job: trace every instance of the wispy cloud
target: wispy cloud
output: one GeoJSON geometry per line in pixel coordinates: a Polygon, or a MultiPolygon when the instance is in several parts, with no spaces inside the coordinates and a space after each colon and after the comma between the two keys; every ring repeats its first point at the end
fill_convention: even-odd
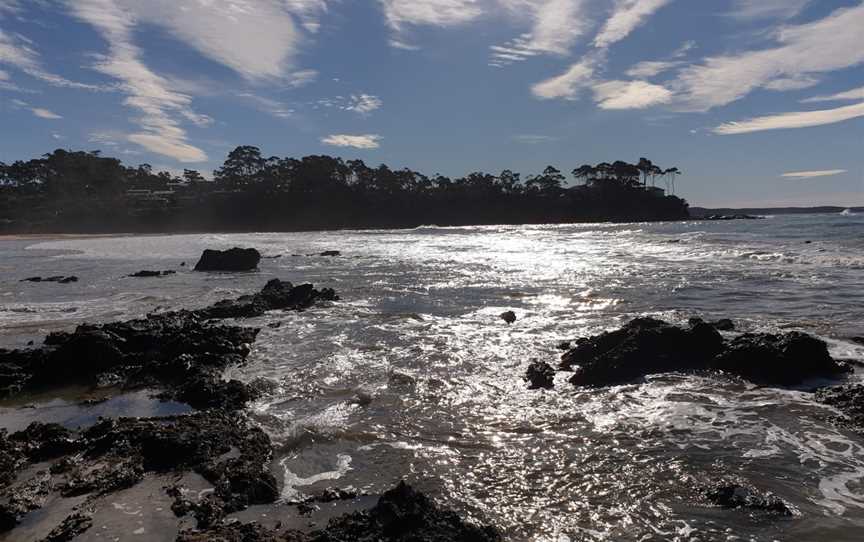
{"type": "Polygon", "coordinates": [[[360,94],[358,95],[351,95],[348,104],[345,108],[346,110],[356,112],[362,115],[366,115],[380,108],[383,104],[382,100],[376,96],[367,94],[360,94]]]}
{"type": "Polygon", "coordinates": [[[595,101],[600,109],[640,109],[669,102],[672,98],[672,92],[662,86],[642,81],[604,81],[593,86],[595,101]]]}
{"type": "Polygon", "coordinates": [[[730,13],[731,16],[741,19],[763,19],[772,18],[787,19],[798,15],[811,0],[735,0],[733,9],[730,13]]]}
{"type": "Polygon", "coordinates": [[[864,116],[864,102],[834,109],[800,112],[792,112],[775,115],[759,117],[743,121],[726,123],[714,128],[712,132],[723,135],[728,135],[770,130],[810,127],[836,123],[864,116]]]}
{"type": "Polygon", "coordinates": [[[834,169],[830,170],[824,170],[806,171],[790,172],[782,174],[780,177],[798,179],[805,179],[822,177],[839,175],[848,172],[844,169],[834,169]]]}
{"type": "Polygon", "coordinates": [[[503,45],[495,45],[491,47],[491,66],[502,66],[534,56],[544,54],[566,55],[579,37],[583,35],[590,26],[583,10],[587,0],[501,0],[502,5],[519,19],[527,19],[531,27],[529,31],[503,45]]]}
{"type": "Polygon", "coordinates": [[[532,93],[537,97],[543,99],[553,99],[557,98],[574,99],[579,95],[580,91],[592,83],[595,67],[599,59],[592,56],[586,56],[580,61],[570,66],[567,71],[559,75],[540,82],[532,86],[532,93]]]}
{"type": "Polygon", "coordinates": [[[391,46],[403,49],[416,49],[417,47],[409,42],[405,37],[411,27],[425,25],[430,26],[447,27],[464,24],[478,18],[484,11],[481,6],[481,0],[379,0],[387,23],[396,35],[391,41],[391,46]]]}
{"type": "Polygon", "coordinates": [[[372,134],[355,135],[343,134],[334,134],[322,138],[321,142],[328,145],[340,147],[350,147],[362,149],[374,149],[380,147],[381,136],[372,134]]]}
{"type": "MultiPolygon", "coordinates": [[[[185,0],[115,0],[110,2],[135,18],[137,22],[153,24],[165,29],[175,37],[211,59],[230,68],[247,79],[283,78],[287,76],[303,35],[292,17],[292,12],[310,16],[325,6],[322,2],[304,2],[272,0],[241,0],[219,1],[185,0]]],[[[68,0],[71,5],[78,4],[77,0],[68,0]]]]}
{"type": "Polygon", "coordinates": [[[557,141],[558,138],[552,136],[537,134],[520,134],[513,136],[514,140],[521,143],[534,145],[539,144],[555,141],[557,141]]]}
{"type": "Polygon", "coordinates": [[[658,10],[668,4],[672,0],[618,0],[611,16],[605,23],[593,42],[596,47],[601,48],[608,47],[626,37],[658,10]]]}
{"type": "Polygon", "coordinates": [[[22,37],[9,34],[0,29],[0,64],[10,66],[34,78],[54,86],[90,90],[101,90],[99,86],[72,81],[61,76],[47,71],[42,65],[39,54],[33,47],[33,43],[22,37]]]}
{"type": "Polygon", "coordinates": [[[638,78],[649,78],[654,77],[662,73],[686,64],[686,61],[676,60],[670,60],[668,61],[646,61],[640,62],[628,69],[626,73],[629,77],[638,78]]]}
{"type": "Polygon", "coordinates": [[[155,153],[171,157],[182,162],[200,162],[208,160],[204,151],[188,143],[186,132],[173,114],[197,124],[206,124],[210,119],[191,110],[191,97],[171,89],[168,81],[150,70],[141,59],[141,52],[133,42],[132,37],[136,21],[132,13],[113,0],[77,0],[69,5],[77,17],[97,29],[109,44],[109,54],[100,57],[94,68],[104,74],[117,79],[121,90],[127,95],[124,104],[138,111],[140,116],[135,119],[140,128],[139,132],[128,134],[127,139],[155,153]]]}
{"type": "Polygon", "coordinates": [[[295,113],[294,109],[283,103],[277,100],[261,96],[252,93],[244,92],[236,94],[239,97],[251,101],[259,109],[278,118],[286,119],[290,117],[295,113]]]}
{"type": "Polygon", "coordinates": [[[802,25],[782,27],[774,36],[780,46],[733,55],[709,57],[700,64],[688,67],[683,70],[673,86],[679,96],[678,107],[686,111],[704,111],[736,101],[756,89],[778,81],[787,81],[855,66],[864,62],[864,49],[861,45],[861,29],[864,25],[864,2],[854,7],[839,9],[820,20],[802,25]]]}
{"type": "Polygon", "coordinates": [[[836,101],[853,101],[864,100],[864,86],[831,95],[815,96],[801,100],[802,103],[810,103],[836,101]]]}
{"type": "Polygon", "coordinates": [[[35,116],[43,119],[50,120],[55,120],[62,119],[63,117],[47,109],[41,108],[32,108],[31,110],[35,116]]]}

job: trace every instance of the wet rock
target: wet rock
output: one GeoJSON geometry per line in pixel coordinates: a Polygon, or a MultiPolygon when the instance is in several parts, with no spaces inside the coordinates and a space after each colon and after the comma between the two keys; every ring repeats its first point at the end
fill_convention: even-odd
{"type": "Polygon", "coordinates": [[[64,519],[64,521],[49,533],[49,535],[43,539],[43,542],[66,542],[74,539],[92,527],[92,517],[88,514],[77,512],[64,519]]]}
{"type": "Polygon", "coordinates": [[[240,297],[235,299],[220,301],[208,308],[195,312],[203,318],[245,318],[261,316],[266,312],[272,310],[302,310],[310,307],[320,301],[332,301],[340,299],[332,289],[325,288],[319,291],[310,284],[304,284],[295,286],[290,282],[272,278],[259,293],[240,297]]]}
{"type": "Polygon", "coordinates": [[[835,377],[850,371],[847,365],[838,362],[830,356],[825,342],[804,333],[795,331],[778,335],[763,333],[749,333],[736,337],[726,345],[723,351],[713,363],[713,368],[735,374],[757,384],[786,386],[797,385],[814,378],[835,377]]]}
{"type": "Polygon", "coordinates": [[[142,270],[127,276],[134,278],[147,278],[164,276],[176,274],[176,271],[172,270],[165,270],[161,271],[153,270],[142,270]]]}
{"type": "Polygon", "coordinates": [[[52,488],[50,472],[40,471],[33,476],[7,488],[0,494],[0,532],[14,528],[26,514],[42,507],[47,500],[52,488]]]}
{"type": "Polygon", "coordinates": [[[260,261],[261,257],[260,253],[254,248],[241,248],[236,247],[223,251],[208,249],[204,250],[194,269],[196,271],[247,271],[256,269],[260,261]]]}
{"type": "Polygon", "coordinates": [[[29,277],[21,280],[21,282],[54,282],[58,283],[65,284],[76,282],[79,280],[76,276],[61,276],[39,277],[40,276],[29,277]]]}
{"type": "Polygon", "coordinates": [[[575,347],[562,356],[560,369],[575,371],[570,383],[582,386],[603,386],[625,383],[648,375],[669,372],[721,371],[741,377],[761,385],[794,386],[812,378],[837,376],[849,371],[847,366],[831,358],[823,341],[803,333],[792,332],[779,335],[746,333],[726,342],[712,325],[695,318],[687,328],[678,327],[652,318],[637,318],[617,330],[578,340],[575,347]]]}
{"type": "Polygon", "coordinates": [[[227,523],[205,530],[182,532],[178,540],[185,542],[195,542],[207,540],[241,541],[326,542],[499,542],[503,539],[494,528],[475,526],[466,522],[454,512],[440,509],[425,495],[400,482],[398,486],[384,493],[375,506],[366,511],[351,513],[332,519],[325,529],[306,533],[291,531],[280,533],[276,530],[266,529],[254,524],[227,523]]]}
{"type": "Polygon", "coordinates": [[[77,446],[68,430],[58,424],[52,423],[33,422],[26,428],[9,436],[10,441],[19,443],[20,449],[32,462],[45,461],[75,452],[77,450],[77,446]]]}
{"type": "Polygon", "coordinates": [[[537,389],[542,388],[549,389],[554,386],[554,380],[555,370],[547,363],[540,361],[534,361],[528,366],[524,379],[530,383],[529,389],[537,389]]]}
{"type": "Polygon", "coordinates": [[[819,401],[835,408],[843,414],[843,417],[836,421],[841,425],[860,432],[864,433],[864,385],[860,384],[851,384],[847,385],[822,388],[816,391],[815,397],[819,401]]]}
{"type": "Polygon", "coordinates": [[[707,490],[706,496],[709,501],[721,507],[733,509],[743,509],[780,515],[789,517],[797,515],[797,511],[789,504],[772,493],[763,492],[748,486],[736,484],[721,483],[707,490]]]}
{"type": "Polygon", "coordinates": [[[337,250],[328,250],[320,253],[319,256],[328,257],[333,257],[340,256],[341,252],[337,250]]]}
{"type": "Polygon", "coordinates": [[[714,357],[722,351],[723,339],[713,327],[701,321],[686,328],[677,327],[654,318],[636,318],[619,329],[592,337],[578,339],[574,348],[564,354],[561,359],[560,369],[575,371],[570,380],[574,385],[601,386],[624,383],[651,374],[684,370],[700,370],[709,368],[714,357]]]}
{"type": "Polygon", "coordinates": [[[514,323],[517,319],[516,315],[514,311],[505,311],[499,315],[499,319],[500,318],[505,321],[508,325],[514,323]]]}
{"type": "MultiPolygon", "coordinates": [[[[710,325],[719,331],[732,331],[736,328],[734,322],[730,319],[725,318],[710,322],[706,322],[710,325]]],[[[689,326],[693,326],[699,323],[706,323],[700,318],[690,318],[688,322],[689,326]]]]}
{"type": "Polygon", "coordinates": [[[864,336],[854,336],[849,339],[853,342],[862,345],[864,345],[864,336]]]}
{"type": "Polygon", "coordinates": [[[571,349],[572,345],[571,341],[561,341],[556,345],[556,349],[566,351],[571,349]]]}

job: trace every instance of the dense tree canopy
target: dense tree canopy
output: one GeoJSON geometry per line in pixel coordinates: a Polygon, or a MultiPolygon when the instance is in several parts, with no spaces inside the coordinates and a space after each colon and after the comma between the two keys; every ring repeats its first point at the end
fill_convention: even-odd
{"type": "Polygon", "coordinates": [[[386,165],[370,166],[362,161],[319,155],[296,158],[265,157],[256,146],[242,146],[232,150],[209,182],[200,172],[187,169],[179,176],[154,171],[148,163],[128,168],[118,160],[93,152],[57,150],[34,160],[0,164],[0,228],[9,231],[140,231],[298,229],[412,227],[423,224],[456,225],[466,224],[662,220],[687,218],[687,202],[653,187],[659,177],[668,182],[681,172],[676,168],[662,169],[643,157],[636,165],[621,161],[580,166],[571,171],[575,183],[569,186],[565,174],[550,165],[539,174],[524,177],[507,169],[496,175],[477,171],[455,179],[437,174],[431,177],[407,168],[394,170],[386,165]]]}

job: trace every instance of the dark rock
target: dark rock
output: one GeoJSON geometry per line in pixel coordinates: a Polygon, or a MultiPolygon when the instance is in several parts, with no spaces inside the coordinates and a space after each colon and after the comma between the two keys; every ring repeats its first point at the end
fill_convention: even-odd
{"type": "Polygon", "coordinates": [[[517,319],[516,315],[514,311],[505,311],[499,315],[499,319],[500,318],[505,321],[508,325],[514,323],[517,319]]]}
{"type": "Polygon", "coordinates": [[[625,383],[648,375],[669,372],[722,371],[742,377],[758,384],[787,386],[800,384],[809,379],[823,377],[834,377],[849,371],[848,367],[831,358],[823,341],[799,332],[791,332],[780,335],[762,334],[744,334],[726,342],[713,326],[695,318],[689,327],[681,328],[653,318],[637,318],[617,330],[578,340],[575,347],[562,356],[560,369],[575,370],[570,382],[576,385],[601,386],[625,383]]]}
{"type": "Polygon", "coordinates": [[[722,351],[723,339],[713,327],[700,321],[687,328],[680,328],[652,318],[636,318],[619,329],[589,338],[582,338],[576,341],[576,346],[561,357],[560,369],[574,370],[575,374],[569,381],[575,385],[600,386],[624,383],[651,374],[684,370],[703,370],[709,368],[714,357],[722,351]]]}
{"type": "Polygon", "coordinates": [[[556,345],[556,349],[566,351],[571,349],[571,341],[561,341],[556,345]]]}
{"type": "Polygon", "coordinates": [[[162,273],[160,271],[142,270],[135,273],[129,275],[129,277],[140,278],[160,277],[162,273]]]}
{"type": "MultiPolygon", "coordinates": [[[[734,322],[730,319],[721,319],[711,322],[706,322],[719,331],[732,331],[736,328],[734,322]]],[[[700,318],[689,318],[688,323],[691,327],[697,324],[702,323],[706,323],[705,321],[700,318]]]]}
{"type": "Polygon", "coordinates": [[[33,422],[26,429],[9,435],[9,440],[20,444],[20,449],[31,461],[38,462],[52,459],[75,452],[77,450],[77,446],[68,430],[56,423],[49,423],[33,422]]]}
{"type": "Polygon", "coordinates": [[[340,256],[341,252],[337,250],[328,250],[320,253],[319,256],[329,257],[333,257],[340,256]]]}
{"type": "Polygon", "coordinates": [[[758,384],[788,386],[797,385],[814,378],[835,377],[850,371],[847,366],[836,361],[829,355],[826,344],[820,340],[804,333],[794,331],[779,335],[763,333],[748,333],[734,338],[713,362],[713,368],[734,374],[758,384]]]}
{"type": "Polygon", "coordinates": [[[76,282],[79,280],[76,276],[68,276],[57,275],[59,276],[41,277],[37,276],[31,277],[26,278],[21,280],[21,282],[54,282],[64,284],[76,282]]]}
{"type": "Polygon", "coordinates": [[[540,361],[534,361],[528,366],[524,379],[530,383],[529,389],[535,389],[542,388],[549,389],[554,386],[554,380],[555,370],[547,363],[540,361]]]}
{"type": "Polygon", "coordinates": [[[384,493],[374,507],[366,511],[351,513],[332,519],[325,529],[306,533],[291,531],[280,533],[276,530],[267,529],[255,524],[224,523],[207,530],[181,532],[177,540],[182,542],[227,541],[272,542],[278,540],[284,542],[500,542],[503,538],[493,527],[478,527],[465,522],[454,512],[440,509],[425,495],[401,482],[398,486],[384,493]]]}
{"type": "Polygon", "coordinates": [[[864,345],[864,336],[854,336],[849,339],[853,342],[862,345],[864,345]]]}
{"type": "Polygon", "coordinates": [[[860,384],[850,384],[848,385],[838,386],[823,388],[817,390],[815,396],[817,400],[830,406],[840,411],[844,416],[838,420],[839,424],[862,433],[864,433],[864,385],[860,384]]]}
{"type": "Polygon", "coordinates": [[[256,269],[260,261],[261,257],[260,253],[254,248],[250,248],[244,249],[235,247],[224,251],[205,249],[195,267],[195,271],[247,271],[256,269]]]}
{"type": "Polygon", "coordinates": [[[790,505],[778,497],[770,493],[761,492],[752,487],[736,484],[725,484],[721,483],[709,489],[705,494],[709,501],[724,508],[737,509],[741,508],[753,511],[764,512],[789,517],[797,515],[797,511],[790,505]]]}
{"type": "Polygon", "coordinates": [[[74,539],[92,527],[93,522],[91,516],[80,512],[76,512],[64,519],[63,522],[54,529],[44,538],[42,542],[67,542],[74,539]]]}
{"type": "Polygon", "coordinates": [[[310,307],[319,301],[333,301],[339,299],[333,290],[328,288],[317,290],[310,284],[304,284],[295,286],[290,282],[272,278],[259,293],[230,300],[223,300],[206,309],[195,311],[204,318],[244,318],[261,316],[268,310],[302,310],[310,307]]]}

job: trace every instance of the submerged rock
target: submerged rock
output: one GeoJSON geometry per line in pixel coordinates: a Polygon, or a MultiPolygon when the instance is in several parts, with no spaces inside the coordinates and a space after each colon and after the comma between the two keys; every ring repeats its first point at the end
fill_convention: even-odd
{"type": "Polygon", "coordinates": [[[860,384],[851,384],[847,385],[822,388],[816,391],[816,399],[821,402],[837,409],[845,416],[838,420],[839,424],[860,432],[864,433],[864,385],[860,384]]]}
{"type": "Polygon", "coordinates": [[[261,259],[261,255],[255,248],[241,248],[236,247],[223,251],[208,249],[204,250],[194,269],[196,271],[247,271],[256,269],[261,259]]]}
{"type": "Polygon", "coordinates": [[[511,310],[507,310],[498,316],[508,324],[511,324],[515,322],[517,318],[515,312],[511,310]]]}
{"type": "Polygon", "coordinates": [[[499,542],[503,539],[494,527],[480,527],[467,523],[454,512],[439,508],[425,495],[400,482],[396,487],[384,493],[375,506],[368,510],[344,515],[331,520],[325,529],[306,533],[294,531],[281,532],[264,528],[258,525],[231,523],[218,525],[206,530],[187,531],[180,534],[177,541],[194,542],[209,540],[240,541],[341,542],[499,542]]]}
{"type": "Polygon", "coordinates": [[[319,256],[328,257],[333,257],[340,256],[341,252],[337,250],[328,250],[320,253],[319,256]]]}
{"type": "Polygon", "coordinates": [[[161,271],[151,270],[142,270],[127,276],[134,278],[148,278],[164,276],[176,274],[176,271],[172,270],[165,270],[161,271]]]}
{"type": "Polygon", "coordinates": [[[39,277],[40,276],[29,277],[21,280],[21,282],[54,282],[58,283],[65,284],[76,282],[79,280],[77,276],[61,276],[39,277]]]}
{"type": "Polygon", "coordinates": [[[797,511],[789,504],[772,493],[762,492],[752,487],[738,484],[727,484],[721,483],[707,490],[706,496],[709,501],[724,508],[737,509],[741,508],[753,511],[770,513],[789,517],[797,515],[797,511]]]}
{"type": "Polygon", "coordinates": [[[0,350],[0,397],[14,394],[22,390],[73,384],[96,386],[106,383],[118,384],[126,388],[153,387],[167,389],[163,397],[183,401],[196,408],[220,408],[237,409],[258,396],[258,391],[238,381],[222,381],[221,374],[229,366],[245,362],[259,329],[215,324],[209,320],[257,316],[274,309],[301,310],[321,300],[339,299],[332,289],[316,290],[310,283],[294,287],[291,283],[273,279],[258,294],[222,301],[206,309],[161,313],[134,320],[96,325],[82,324],[72,332],[58,332],[47,335],[43,347],[18,350],[0,350]]]}
{"type": "Polygon", "coordinates": [[[625,383],[648,375],[667,372],[722,371],[742,377],[758,384],[787,386],[800,384],[812,378],[837,376],[849,371],[847,366],[831,358],[823,341],[803,333],[793,332],[777,335],[762,333],[748,333],[727,341],[718,333],[714,326],[695,318],[688,327],[679,327],[651,318],[636,318],[617,330],[578,340],[575,347],[562,355],[560,369],[575,371],[569,382],[582,386],[603,386],[625,383]]]}
{"type": "Polygon", "coordinates": [[[554,387],[554,379],[555,371],[549,364],[541,361],[534,361],[528,366],[524,379],[530,383],[529,389],[534,389],[543,388],[548,389],[554,387]]]}

